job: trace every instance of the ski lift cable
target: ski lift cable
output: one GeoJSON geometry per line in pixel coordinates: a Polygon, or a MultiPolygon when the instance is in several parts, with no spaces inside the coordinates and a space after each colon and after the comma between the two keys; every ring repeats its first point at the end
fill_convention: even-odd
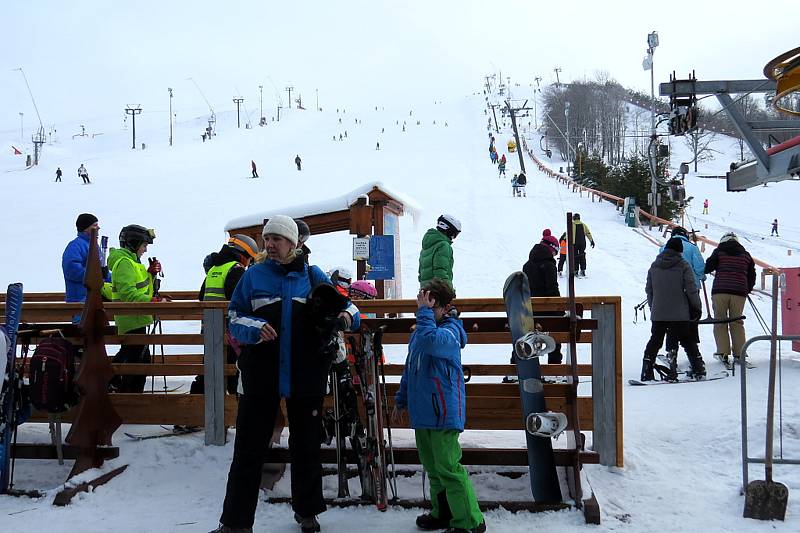
{"type": "Polygon", "coordinates": [[[22,74],[24,80],[31,99],[38,118],[40,127],[42,131],[44,130],[41,118],[39,112],[38,107],[36,103],[26,76],[22,67],[19,67],[13,70],[18,71],[22,74]]]}

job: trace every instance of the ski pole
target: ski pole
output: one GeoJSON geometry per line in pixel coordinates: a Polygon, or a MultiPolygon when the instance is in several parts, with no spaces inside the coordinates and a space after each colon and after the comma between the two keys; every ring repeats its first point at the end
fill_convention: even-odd
{"type": "Polygon", "coordinates": [[[704,296],[707,312],[707,318],[711,320],[711,309],[709,305],[706,287],[705,280],[701,280],[701,282],[703,289],[704,296]]]}
{"type": "Polygon", "coordinates": [[[392,470],[392,477],[390,485],[389,485],[392,490],[393,496],[392,500],[396,502],[398,498],[397,481],[396,466],[393,449],[393,445],[391,427],[391,418],[388,412],[388,402],[386,390],[385,370],[384,366],[382,345],[378,362],[380,369],[383,391],[383,408],[387,423],[387,431],[390,459],[392,470]]]}

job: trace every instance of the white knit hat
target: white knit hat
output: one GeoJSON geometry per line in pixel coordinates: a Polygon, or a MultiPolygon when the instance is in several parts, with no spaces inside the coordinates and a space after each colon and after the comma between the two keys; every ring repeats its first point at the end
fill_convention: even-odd
{"type": "Polygon", "coordinates": [[[296,247],[298,240],[298,228],[296,222],[290,217],[283,215],[277,215],[270,218],[263,228],[262,235],[263,236],[270,234],[280,235],[290,241],[296,247]]]}

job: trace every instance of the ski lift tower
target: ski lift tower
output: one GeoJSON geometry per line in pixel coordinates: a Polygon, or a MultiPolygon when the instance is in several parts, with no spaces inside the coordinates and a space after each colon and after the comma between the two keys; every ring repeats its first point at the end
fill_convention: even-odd
{"type": "Polygon", "coordinates": [[[208,120],[208,130],[209,134],[214,133],[215,131],[216,117],[214,109],[197,83],[191,76],[187,80],[191,81],[195,86],[207,105],[209,109],[210,113],[208,120]]]}

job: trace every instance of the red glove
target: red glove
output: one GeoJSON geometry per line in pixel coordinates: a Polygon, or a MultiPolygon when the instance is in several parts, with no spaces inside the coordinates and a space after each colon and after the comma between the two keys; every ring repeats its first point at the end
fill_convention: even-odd
{"type": "Polygon", "coordinates": [[[160,296],[154,296],[151,298],[151,302],[162,302],[163,300],[164,299],[160,296]]]}
{"type": "Polygon", "coordinates": [[[162,267],[159,261],[157,259],[151,261],[147,270],[151,275],[155,277],[157,275],[162,271],[162,267]]]}

